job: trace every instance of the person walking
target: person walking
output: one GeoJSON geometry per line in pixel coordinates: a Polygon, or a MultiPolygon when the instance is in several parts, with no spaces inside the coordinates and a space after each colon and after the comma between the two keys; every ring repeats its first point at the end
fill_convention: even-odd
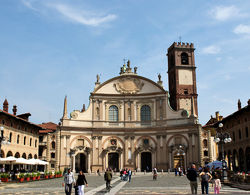
{"type": "Polygon", "coordinates": [[[65,186],[65,191],[66,195],[71,195],[72,187],[72,186],[75,182],[74,174],[71,172],[71,168],[70,170],[69,168],[67,173],[65,173],[63,186],[65,186]]]}
{"type": "Polygon", "coordinates": [[[129,182],[131,182],[132,172],[130,168],[128,171],[129,182]]]}
{"type": "Polygon", "coordinates": [[[106,182],[106,187],[107,191],[110,191],[111,186],[110,185],[112,178],[112,173],[110,168],[108,169],[107,169],[104,175],[104,178],[106,182]]]}
{"type": "Polygon", "coordinates": [[[84,195],[84,190],[85,184],[87,188],[88,186],[88,184],[85,176],[83,172],[81,171],[80,170],[77,181],[76,180],[76,184],[78,188],[78,195],[84,195]]]}
{"type": "Polygon", "coordinates": [[[157,169],[155,167],[153,170],[153,180],[157,180],[157,169]]]}
{"type": "Polygon", "coordinates": [[[187,171],[187,177],[190,182],[191,192],[193,194],[197,194],[197,188],[198,186],[197,181],[198,173],[197,173],[195,164],[192,164],[191,168],[187,171]]]}
{"type": "Polygon", "coordinates": [[[206,167],[204,167],[203,171],[200,173],[201,181],[202,194],[204,194],[206,190],[206,194],[208,194],[209,183],[212,178],[212,175],[208,172],[208,168],[206,167]]]}
{"type": "Polygon", "coordinates": [[[219,194],[220,193],[221,185],[221,184],[218,174],[216,174],[215,173],[213,182],[214,186],[214,194],[219,194]]]}

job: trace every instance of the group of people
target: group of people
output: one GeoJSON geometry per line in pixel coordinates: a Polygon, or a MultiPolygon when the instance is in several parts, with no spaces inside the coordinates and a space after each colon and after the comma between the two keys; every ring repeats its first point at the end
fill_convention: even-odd
{"type": "Polygon", "coordinates": [[[177,167],[179,168],[175,168],[174,172],[175,170],[175,176],[179,176],[177,175],[182,176],[186,174],[186,173],[185,169],[181,168],[183,167],[177,167]]]}
{"type": "Polygon", "coordinates": [[[131,181],[132,173],[131,169],[129,169],[125,168],[127,169],[122,169],[120,172],[120,176],[121,180],[126,181],[128,181],[128,179],[130,183],[131,181]]]}
{"type": "Polygon", "coordinates": [[[80,195],[84,195],[84,189],[85,185],[88,186],[88,184],[85,176],[83,172],[84,171],[80,171],[78,177],[76,181],[73,173],[70,168],[69,170],[68,168],[68,172],[64,174],[64,181],[63,186],[65,187],[65,191],[66,195],[71,195],[72,188],[74,185],[75,190],[75,194],[80,195]]]}
{"type": "Polygon", "coordinates": [[[214,193],[216,194],[220,194],[221,184],[218,174],[214,173],[213,176],[209,173],[209,171],[208,167],[204,167],[199,173],[196,169],[195,163],[194,165],[193,163],[191,167],[187,172],[187,177],[190,182],[191,192],[193,194],[197,194],[197,190],[198,186],[197,179],[199,177],[201,182],[201,186],[202,194],[206,193],[207,195],[208,193],[209,188],[209,184],[211,181],[214,187],[214,193]]]}

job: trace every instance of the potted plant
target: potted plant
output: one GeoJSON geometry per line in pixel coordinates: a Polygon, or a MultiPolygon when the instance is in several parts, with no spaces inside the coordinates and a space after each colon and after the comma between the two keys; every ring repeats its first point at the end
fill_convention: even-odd
{"type": "Polygon", "coordinates": [[[36,179],[36,173],[33,172],[31,175],[32,182],[33,181],[37,180],[36,179]]]}
{"type": "Polygon", "coordinates": [[[44,178],[47,179],[49,178],[49,173],[46,171],[44,174],[44,178]]]}
{"type": "Polygon", "coordinates": [[[28,173],[25,174],[26,181],[30,181],[30,174],[28,173]]]}
{"type": "Polygon", "coordinates": [[[23,182],[24,180],[24,173],[20,173],[19,176],[19,182],[23,182]]]}
{"type": "Polygon", "coordinates": [[[59,177],[62,177],[62,171],[60,169],[59,173],[59,177]]]}
{"type": "Polygon", "coordinates": [[[36,179],[39,180],[40,180],[40,172],[37,172],[36,175],[36,179]]]}
{"type": "Polygon", "coordinates": [[[8,182],[9,174],[7,173],[3,173],[1,176],[1,181],[4,182],[8,182]]]}
{"type": "Polygon", "coordinates": [[[52,179],[53,177],[53,175],[51,171],[49,173],[49,178],[52,179]]]}

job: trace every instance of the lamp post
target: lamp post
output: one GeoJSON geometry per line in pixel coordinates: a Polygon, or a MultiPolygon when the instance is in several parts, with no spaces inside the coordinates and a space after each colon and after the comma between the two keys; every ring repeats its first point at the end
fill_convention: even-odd
{"type": "Polygon", "coordinates": [[[4,144],[9,145],[10,143],[8,139],[8,137],[5,137],[3,136],[4,132],[4,127],[1,126],[0,129],[1,129],[0,142],[0,158],[1,156],[1,148],[2,144],[4,144]]]}
{"type": "Polygon", "coordinates": [[[224,153],[224,144],[229,143],[233,140],[231,138],[229,134],[230,133],[224,132],[223,131],[223,124],[221,123],[220,122],[218,126],[218,130],[217,132],[214,140],[216,143],[221,145],[222,161],[222,177],[221,179],[223,183],[226,179],[227,181],[227,174],[226,170],[227,168],[224,153]]]}

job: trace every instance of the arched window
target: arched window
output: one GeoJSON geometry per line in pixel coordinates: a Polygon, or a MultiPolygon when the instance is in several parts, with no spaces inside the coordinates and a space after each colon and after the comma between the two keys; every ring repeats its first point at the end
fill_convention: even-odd
{"type": "Polygon", "coordinates": [[[151,121],[151,110],[149,106],[147,105],[143,105],[141,108],[141,121],[143,122],[147,122],[151,121]]]}
{"type": "Polygon", "coordinates": [[[203,147],[205,147],[205,149],[208,145],[208,143],[206,139],[204,139],[203,142],[203,147]]]}
{"type": "Polygon", "coordinates": [[[10,132],[9,137],[9,142],[13,141],[12,140],[12,132],[10,132]]]}
{"type": "Polygon", "coordinates": [[[13,154],[10,150],[9,152],[8,150],[7,157],[12,156],[13,156],[13,154]]]}
{"type": "Polygon", "coordinates": [[[37,147],[37,140],[35,140],[35,147],[37,147]]]}
{"type": "Polygon", "coordinates": [[[51,144],[52,149],[55,149],[55,141],[52,141],[51,144]]]}
{"type": "Polygon", "coordinates": [[[188,65],[189,64],[188,59],[188,54],[184,52],[181,54],[181,64],[186,65],[188,65]]]}
{"type": "Polygon", "coordinates": [[[24,145],[26,145],[26,136],[24,136],[24,145]]]}
{"type": "Polygon", "coordinates": [[[55,153],[51,153],[51,158],[55,158],[55,153]]]}
{"type": "Polygon", "coordinates": [[[15,158],[20,158],[20,154],[21,153],[17,152],[16,151],[15,158]]]}
{"type": "Polygon", "coordinates": [[[17,144],[19,144],[20,136],[21,135],[17,135],[17,144]]]}
{"type": "Polygon", "coordinates": [[[109,121],[118,121],[118,110],[117,106],[113,105],[109,107],[109,121]]]}
{"type": "Polygon", "coordinates": [[[37,155],[35,153],[34,158],[35,159],[37,159],[37,155]]]}
{"type": "Polygon", "coordinates": [[[32,138],[30,138],[30,146],[32,146],[32,138]]]}
{"type": "Polygon", "coordinates": [[[26,159],[26,153],[23,153],[22,156],[22,158],[26,159]]]}

